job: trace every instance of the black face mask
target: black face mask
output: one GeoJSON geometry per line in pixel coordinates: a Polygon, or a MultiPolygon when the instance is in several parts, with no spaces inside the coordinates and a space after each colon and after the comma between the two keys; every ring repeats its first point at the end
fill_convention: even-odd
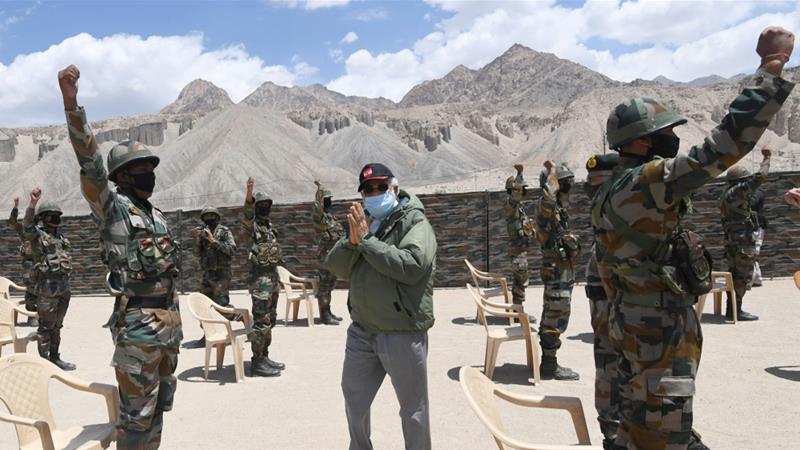
{"type": "Polygon", "coordinates": [[[218,225],[220,221],[219,219],[215,218],[214,219],[210,219],[202,221],[205,223],[206,227],[207,225],[211,230],[215,229],[218,225]]]}
{"type": "Polygon", "coordinates": [[[332,204],[332,198],[328,197],[325,197],[323,200],[323,209],[327,212],[330,208],[332,204]]]}
{"type": "Polygon", "coordinates": [[[146,172],[148,173],[136,174],[128,174],[132,180],[132,184],[133,188],[149,193],[153,192],[155,186],[156,176],[154,172],[146,172]]]}
{"type": "Polygon", "coordinates": [[[572,185],[571,183],[567,182],[560,182],[559,185],[559,193],[566,194],[570,192],[572,185]]]}
{"type": "Polygon", "coordinates": [[[61,221],[61,219],[60,215],[48,215],[43,218],[43,223],[48,226],[56,227],[60,225],[61,221]]]}
{"type": "Polygon", "coordinates": [[[592,185],[591,182],[587,181],[583,183],[583,190],[585,194],[590,198],[588,199],[593,199],[596,194],[598,191],[601,185],[595,186],[592,185]]]}
{"type": "Polygon", "coordinates": [[[271,205],[257,205],[255,209],[256,215],[260,217],[265,217],[269,216],[271,209],[271,205]]]}
{"type": "Polygon", "coordinates": [[[648,157],[651,161],[656,156],[664,158],[674,158],[678,153],[680,140],[677,136],[673,136],[661,133],[656,133],[651,135],[652,145],[648,153],[648,157]]]}

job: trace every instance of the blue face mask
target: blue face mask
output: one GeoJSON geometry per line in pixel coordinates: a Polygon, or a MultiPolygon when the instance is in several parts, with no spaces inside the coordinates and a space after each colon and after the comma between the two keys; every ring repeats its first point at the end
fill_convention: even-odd
{"type": "Polygon", "coordinates": [[[389,190],[381,195],[366,197],[364,199],[364,208],[370,215],[370,217],[380,220],[385,219],[391,212],[394,208],[396,201],[394,194],[389,190]]]}

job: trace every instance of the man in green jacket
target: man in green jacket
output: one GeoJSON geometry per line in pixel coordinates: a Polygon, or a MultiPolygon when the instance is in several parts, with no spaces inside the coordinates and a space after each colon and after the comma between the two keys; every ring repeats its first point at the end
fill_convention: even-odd
{"type": "Polygon", "coordinates": [[[348,217],[349,236],[338,241],[328,255],[323,267],[340,278],[350,280],[348,307],[353,322],[348,329],[342,377],[342,386],[351,441],[349,449],[372,449],[370,438],[370,410],[371,404],[386,375],[390,376],[398,399],[406,449],[431,449],[427,381],[427,331],[434,323],[432,295],[437,245],[433,229],[424,214],[424,207],[417,197],[399,189],[397,181],[387,166],[372,162],[361,170],[358,189],[364,201],[364,206],[357,202],[352,203],[348,217]]]}

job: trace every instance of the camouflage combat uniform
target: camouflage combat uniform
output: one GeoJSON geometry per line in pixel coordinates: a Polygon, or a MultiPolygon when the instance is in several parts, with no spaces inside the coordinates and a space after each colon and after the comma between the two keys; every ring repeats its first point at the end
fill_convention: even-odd
{"type": "Polygon", "coordinates": [[[344,235],[344,230],[340,222],[330,213],[326,211],[325,204],[325,199],[332,197],[331,191],[320,185],[316,193],[312,213],[312,217],[317,238],[318,244],[318,257],[320,264],[318,271],[318,280],[319,282],[317,296],[319,303],[321,320],[327,313],[330,314],[331,292],[334,289],[337,278],[332,273],[324,269],[322,266],[329,252],[333,247],[344,235]]]}
{"type": "Polygon", "coordinates": [[[219,224],[211,231],[215,241],[212,245],[202,236],[199,244],[195,246],[195,251],[200,263],[203,273],[200,292],[207,296],[220,306],[228,306],[230,302],[229,291],[232,275],[231,260],[237,249],[233,234],[228,227],[219,224]]]}
{"type": "Polygon", "coordinates": [[[508,255],[511,259],[512,271],[512,300],[514,304],[522,304],[525,300],[525,292],[529,282],[528,261],[528,248],[534,236],[533,224],[526,212],[522,200],[525,193],[526,185],[522,176],[518,174],[516,177],[509,177],[506,182],[506,189],[509,194],[504,207],[509,237],[508,255]]]}
{"type": "MultiPolygon", "coordinates": [[[[756,246],[755,233],[759,228],[757,214],[751,207],[751,196],[760,185],[765,181],[769,171],[769,159],[765,159],[762,163],[759,172],[752,176],[745,172],[745,176],[733,181],[733,185],[728,187],[721,197],[719,204],[724,235],[725,253],[728,265],[728,270],[733,276],[734,289],[737,297],[737,310],[742,311],[743,298],[751,286],[756,255],[756,246]]],[[[743,168],[735,167],[728,171],[732,173],[737,168],[739,173],[743,168]]],[[[732,311],[728,310],[727,314],[732,316],[732,311]]]]}
{"type": "Polygon", "coordinates": [[[20,245],[19,249],[22,260],[22,265],[24,274],[23,283],[26,288],[24,303],[26,310],[31,311],[36,311],[36,306],[37,300],[34,291],[36,280],[36,273],[33,267],[32,250],[31,243],[25,237],[23,224],[18,221],[18,208],[14,207],[11,212],[8,221],[10,226],[16,231],[20,238],[20,245]]]}
{"type": "MultiPolygon", "coordinates": [[[[543,311],[539,331],[540,341],[543,357],[554,357],[561,346],[560,336],[564,333],[568,325],[571,311],[571,295],[575,280],[575,263],[580,251],[577,237],[570,233],[568,215],[556,187],[547,182],[542,184],[542,196],[539,201],[535,218],[536,236],[541,245],[542,255],[541,276],[544,286],[543,311]]],[[[559,167],[557,171],[559,180],[571,178],[573,174],[563,167],[559,167]]]]}
{"type": "MultiPolygon", "coordinates": [[[[614,180],[605,184],[595,200],[593,223],[596,230],[597,254],[601,279],[614,304],[610,319],[610,339],[620,356],[618,369],[620,380],[620,427],[615,444],[634,449],[676,449],[700,447],[699,438],[692,430],[692,403],[702,344],[701,328],[693,306],[697,299],[675,267],[664,261],[671,256],[667,245],[685,210],[683,198],[714,178],[750,152],[793,88],[793,84],[760,70],[753,79],[753,84],[743,90],[730,106],[729,113],[703,143],[674,158],[630,161],[628,157],[622,158],[614,180]]],[[[648,134],[686,121],[651,99],[636,99],[616,108],[609,117],[608,135],[611,148],[620,148],[625,142],[613,136],[611,130],[632,130],[631,123],[667,123],[648,134]],[[660,120],[661,115],[674,118],[660,120]]]]}
{"type": "Polygon", "coordinates": [[[242,220],[242,227],[250,234],[252,243],[249,258],[250,265],[249,286],[252,302],[253,329],[249,337],[254,358],[267,357],[272,338],[272,329],[275,325],[277,315],[276,311],[280,287],[279,280],[276,267],[283,263],[280,245],[277,240],[277,231],[267,217],[256,217],[254,209],[255,204],[264,201],[272,202],[263,192],[257,192],[251,202],[245,202],[242,220]]]}
{"type": "Polygon", "coordinates": [[[61,330],[71,297],[70,284],[70,279],[72,264],[70,252],[71,246],[69,240],[62,235],[58,229],[34,225],[34,210],[28,207],[23,222],[23,235],[30,245],[32,255],[35,284],[33,288],[36,301],[36,309],[39,317],[38,336],[38,350],[41,357],[50,360],[57,360],[59,356],[59,350],[61,339],[61,330]]]}
{"type": "Polygon", "coordinates": [[[116,373],[121,403],[117,443],[119,449],[154,449],[160,445],[164,411],[171,411],[177,383],[175,375],[182,332],[175,282],[177,278],[177,243],[173,240],[165,216],[148,202],[121,188],[111,191],[108,179],[114,180],[116,171],[129,161],[145,157],[157,165],[158,161],[140,142],[125,141],[112,148],[109,154],[109,174],[106,170],[83,108],[72,111],[66,111],[70,139],[81,168],[81,187],[99,230],[109,271],[109,287],[116,295],[115,309],[109,321],[115,346],[112,364],[116,373]]]}

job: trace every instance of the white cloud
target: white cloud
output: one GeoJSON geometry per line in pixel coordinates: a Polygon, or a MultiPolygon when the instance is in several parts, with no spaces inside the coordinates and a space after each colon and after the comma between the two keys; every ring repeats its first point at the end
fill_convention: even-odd
{"type": "Polygon", "coordinates": [[[333,7],[344,6],[350,3],[350,0],[269,0],[269,3],[278,6],[292,8],[302,8],[308,10],[313,10],[333,7]]]}
{"type": "Polygon", "coordinates": [[[48,123],[58,123],[63,121],[56,75],[59,70],[74,62],[81,69],[80,100],[94,120],[111,116],[128,115],[156,112],[176,98],[182,87],[197,77],[206,79],[226,90],[236,103],[268,79],[280,85],[293,85],[298,78],[314,74],[317,69],[301,61],[291,69],[281,65],[267,65],[262,59],[248,54],[243,46],[232,46],[211,50],[204,48],[203,34],[143,37],[123,34],[97,39],[86,32],[63,40],[43,51],[18,56],[8,65],[0,64],[0,123],[4,126],[19,126],[48,123]]]}
{"type": "Polygon", "coordinates": [[[388,17],[388,13],[385,9],[381,8],[370,8],[372,9],[367,9],[353,12],[350,16],[352,19],[364,22],[369,22],[386,19],[388,17]]]}
{"type": "Polygon", "coordinates": [[[341,49],[335,48],[333,49],[329,49],[328,53],[329,53],[330,58],[335,62],[339,63],[343,61],[344,61],[344,57],[343,52],[341,49]]]}
{"type": "Polygon", "coordinates": [[[354,32],[350,31],[340,40],[340,44],[351,44],[355,42],[359,39],[358,35],[354,32]]]}
{"type": "Polygon", "coordinates": [[[584,65],[619,80],[628,81],[638,77],[651,79],[660,74],[676,80],[685,81],[711,74],[727,76],[752,71],[759,62],[754,50],[758,33],[767,25],[780,25],[791,30],[800,30],[800,3],[743,1],[731,2],[669,2],[588,0],[579,7],[566,7],[553,0],[541,2],[500,1],[486,2],[450,0],[425,0],[432,6],[453,15],[435,24],[436,30],[416,42],[412,47],[395,52],[371,53],[361,49],[346,59],[346,74],[328,83],[328,87],[349,95],[383,95],[396,100],[421,81],[442,76],[459,64],[479,69],[517,42],[539,51],[549,52],[584,65]],[[596,39],[612,45],[602,48],[592,48],[596,39]]]}

